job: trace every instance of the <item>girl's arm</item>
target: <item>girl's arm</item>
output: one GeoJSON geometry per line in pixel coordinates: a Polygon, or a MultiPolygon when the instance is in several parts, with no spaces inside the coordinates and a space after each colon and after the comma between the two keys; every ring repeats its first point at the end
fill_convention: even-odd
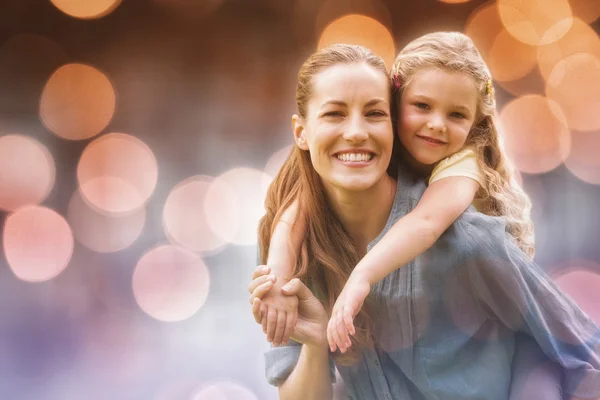
{"type": "Polygon", "coordinates": [[[278,278],[287,281],[291,278],[294,266],[296,262],[301,244],[306,232],[305,218],[298,218],[298,201],[296,199],[282,214],[280,219],[276,224],[270,243],[267,264],[278,278]],[[297,219],[297,223],[294,225],[297,219]]]}
{"type": "Polygon", "coordinates": [[[415,209],[396,222],[384,236],[363,258],[354,269],[334,305],[327,332],[330,349],[333,353],[339,347],[343,354],[351,345],[350,335],[355,333],[353,319],[361,308],[372,286],[393,271],[408,263],[416,257],[430,248],[442,234],[471,204],[479,187],[479,183],[474,179],[463,176],[449,176],[434,182],[427,188],[415,209]]]}
{"type": "Polygon", "coordinates": [[[297,200],[283,212],[281,218],[276,224],[270,243],[267,264],[276,278],[272,289],[264,297],[262,303],[263,318],[261,322],[268,341],[277,346],[287,343],[296,323],[297,317],[297,307],[298,301],[295,296],[285,296],[281,294],[281,287],[291,279],[302,241],[305,234],[305,218],[298,218],[298,202],[297,200]]]}
{"type": "Polygon", "coordinates": [[[478,182],[473,179],[462,176],[451,176],[433,182],[426,190],[414,210],[396,222],[393,226],[384,236],[365,256],[357,265],[350,276],[349,282],[368,282],[370,287],[396,269],[407,264],[412,260],[430,248],[450,225],[465,211],[472,202],[480,186],[478,182]]]}

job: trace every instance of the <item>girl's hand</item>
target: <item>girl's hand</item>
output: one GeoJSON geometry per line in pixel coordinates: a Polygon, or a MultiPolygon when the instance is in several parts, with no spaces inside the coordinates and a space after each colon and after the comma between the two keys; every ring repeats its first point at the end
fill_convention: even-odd
{"type": "Polygon", "coordinates": [[[260,311],[261,319],[257,322],[261,324],[269,342],[276,346],[287,343],[288,340],[295,327],[298,316],[298,300],[297,296],[286,296],[281,291],[282,286],[286,283],[283,279],[279,279],[274,275],[269,273],[271,269],[267,266],[259,266],[253,273],[253,280],[248,289],[251,294],[259,287],[257,295],[251,297],[250,302],[252,302],[254,297],[258,297],[261,301],[261,306],[260,311]]]}
{"type": "MultiPolygon", "coordinates": [[[[282,293],[286,296],[292,296],[297,298],[298,302],[298,318],[290,338],[300,343],[318,346],[327,346],[326,336],[327,320],[327,315],[321,303],[303,283],[296,277],[282,287],[282,293]]],[[[253,292],[250,301],[252,304],[252,311],[255,319],[258,323],[262,323],[265,319],[262,309],[262,303],[261,298],[272,289],[272,285],[275,278],[269,276],[270,269],[258,267],[253,274],[254,279],[248,288],[253,292]]]]}
{"type": "Polygon", "coordinates": [[[327,337],[331,351],[334,352],[339,347],[341,352],[345,353],[347,349],[351,346],[351,341],[349,335],[355,335],[355,330],[353,320],[360,310],[370,290],[370,284],[366,281],[349,279],[336,301],[333,308],[331,317],[328,324],[327,333],[327,337]]]}

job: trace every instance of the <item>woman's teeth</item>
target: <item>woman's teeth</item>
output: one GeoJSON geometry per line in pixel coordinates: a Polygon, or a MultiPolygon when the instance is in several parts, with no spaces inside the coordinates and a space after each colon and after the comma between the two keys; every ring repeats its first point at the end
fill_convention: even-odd
{"type": "Polygon", "coordinates": [[[339,154],[336,156],[340,161],[351,162],[364,162],[369,161],[373,158],[372,154],[363,153],[365,154],[355,153],[345,153],[343,154],[339,154]]]}

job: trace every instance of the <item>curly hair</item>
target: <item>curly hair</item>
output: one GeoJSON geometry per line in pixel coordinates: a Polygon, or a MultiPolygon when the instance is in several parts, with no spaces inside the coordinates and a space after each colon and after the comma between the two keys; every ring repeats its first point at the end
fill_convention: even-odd
{"type": "Polygon", "coordinates": [[[475,121],[467,137],[466,145],[475,149],[479,166],[484,175],[484,182],[478,193],[480,200],[479,210],[487,215],[504,217],[507,223],[507,228],[517,245],[532,259],[534,252],[534,232],[530,214],[532,203],[514,178],[513,168],[503,148],[496,120],[496,102],[490,73],[488,68],[473,42],[468,36],[457,32],[436,32],[419,37],[404,47],[395,59],[391,73],[394,89],[391,102],[397,106],[404,90],[416,74],[426,69],[442,69],[447,71],[464,73],[473,79],[479,94],[475,121]]]}

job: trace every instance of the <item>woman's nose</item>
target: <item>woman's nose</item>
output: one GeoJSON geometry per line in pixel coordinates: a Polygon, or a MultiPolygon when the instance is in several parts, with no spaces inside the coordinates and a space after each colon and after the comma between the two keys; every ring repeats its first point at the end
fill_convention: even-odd
{"type": "Polygon", "coordinates": [[[350,120],[344,131],[343,136],[345,140],[352,142],[362,142],[368,138],[368,132],[364,118],[358,117],[354,117],[350,119],[350,120]]]}

